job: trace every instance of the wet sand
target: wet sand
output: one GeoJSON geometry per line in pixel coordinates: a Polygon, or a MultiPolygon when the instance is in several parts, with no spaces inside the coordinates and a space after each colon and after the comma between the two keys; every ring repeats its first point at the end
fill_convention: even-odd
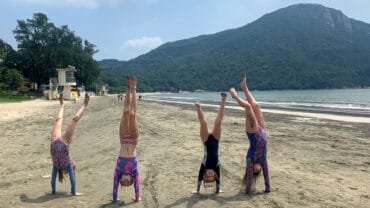
{"type": "MultiPolygon", "coordinates": [[[[0,104],[0,136],[2,143],[0,151],[0,207],[193,207],[370,207],[370,130],[369,123],[355,122],[348,122],[300,114],[288,114],[265,112],[269,142],[268,147],[268,157],[272,192],[268,194],[263,193],[264,185],[262,176],[257,184],[257,192],[251,195],[237,194],[245,167],[245,154],[249,145],[244,133],[244,112],[237,109],[226,109],[225,115],[222,125],[221,154],[221,186],[224,193],[217,195],[213,194],[214,187],[205,189],[202,185],[200,196],[189,194],[195,189],[198,171],[203,153],[203,149],[199,136],[199,125],[194,105],[163,103],[147,101],[139,101],[137,114],[140,131],[140,140],[138,146],[138,155],[142,202],[133,203],[134,193],[133,187],[119,189],[118,197],[123,201],[119,203],[111,203],[113,172],[120,146],[118,136],[118,130],[122,109],[122,102],[117,102],[116,97],[111,97],[93,97],[83,116],[77,125],[70,150],[71,157],[77,164],[77,190],[85,195],[76,197],[70,195],[70,185],[68,179],[63,183],[57,183],[57,195],[44,195],[50,188],[51,161],[50,154],[50,134],[59,109],[58,101],[29,101],[17,104],[0,104]]],[[[82,103],[82,99],[76,102],[66,101],[64,128],[82,103]]],[[[216,116],[217,108],[204,106],[203,109],[210,128],[216,116]]]]}

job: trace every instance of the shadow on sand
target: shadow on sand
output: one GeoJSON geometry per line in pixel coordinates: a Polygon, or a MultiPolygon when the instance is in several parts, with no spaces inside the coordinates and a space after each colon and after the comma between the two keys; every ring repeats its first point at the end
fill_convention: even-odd
{"type": "Polygon", "coordinates": [[[255,196],[264,194],[266,194],[262,192],[258,192],[256,193],[247,195],[245,194],[237,194],[233,196],[225,197],[221,194],[193,194],[190,196],[179,199],[173,203],[166,206],[165,207],[165,208],[169,208],[177,206],[184,204],[186,204],[186,207],[189,208],[194,207],[198,202],[208,200],[212,200],[217,202],[218,204],[223,205],[229,203],[227,202],[236,201],[247,201],[254,197],[255,196]]]}
{"type": "Polygon", "coordinates": [[[22,194],[19,196],[21,201],[27,203],[42,203],[56,199],[61,198],[66,198],[73,197],[73,195],[68,194],[65,192],[56,192],[55,194],[51,194],[45,193],[45,195],[40,196],[37,198],[29,198],[26,194],[22,194]]]}

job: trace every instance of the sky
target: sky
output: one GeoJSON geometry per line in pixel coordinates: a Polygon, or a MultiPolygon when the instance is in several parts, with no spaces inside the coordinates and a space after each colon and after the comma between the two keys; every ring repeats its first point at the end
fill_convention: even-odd
{"type": "Polygon", "coordinates": [[[256,20],[265,14],[298,3],[315,3],[340,10],[348,17],[370,23],[370,0],[313,0],[309,1],[291,0],[0,0],[0,39],[11,45],[14,49],[17,49],[17,43],[14,37],[13,31],[17,26],[17,20],[33,19],[33,14],[40,12],[46,14],[50,22],[57,26],[68,25],[69,29],[74,31],[75,35],[96,45],[99,52],[94,55],[95,60],[110,59],[129,60],[145,53],[165,43],[218,32],[243,26],[256,20]]]}

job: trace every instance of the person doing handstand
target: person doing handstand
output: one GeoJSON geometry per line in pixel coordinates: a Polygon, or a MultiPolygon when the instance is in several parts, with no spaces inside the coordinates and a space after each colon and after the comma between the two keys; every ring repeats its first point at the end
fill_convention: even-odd
{"type": "Polygon", "coordinates": [[[230,89],[231,96],[236,100],[239,105],[245,109],[246,117],[246,131],[250,144],[246,157],[246,171],[243,177],[242,184],[242,188],[241,192],[248,194],[255,189],[256,180],[260,174],[262,168],[265,182],[265,191],[266,193],[270,192],[270,188],[268,168],[267,157],[267,138],[265,128],[265,123],[264,118],[261,111],[260,106],[256,101],[249,90],[246,83],[246,75],[244,75],[240,84],[240,86],[246,96],[246,100],[245,100],[238,96],[234,88],[230,89]]]}
{"type": "Polygon", "coordinates": [[[120,149],[119,156],[117,160],[116,167],[114,171],[113,190],[112,198],[114,202],[118,201],[117,196],[118,189],[119,183],[123,186],[129,186],[134,184],[135,196],[135,201],[140,201],[139,182],[139,175],[136,154],[136,149],[138,141],[139,133],[136,117],[137,104],[136,91],[137,82],[135,76],[127,76],[127,87],[125,96],[124,101],[124,107],[119,129],[120,143],[120,149]],[[129,95],[132,93],[132,96],[129,95]]]}
{"type": "Polygon", "coordinates": [[[201,106],[199,102],[196,102],[195,105],[197,109],[198,118],[200,123],[200,134],[201,140],[203,144],[204,150],[204,154],[202,162],[200,168],[198,177],[197,190],[191,193],[199,194],[202,181],[205,183],[210,183],[216,181],[216,188],[215,193],[221,193],[220,186],[220,171],[219,148],[219,142],[221,138],[221,123],[224,115],[224,111],[226,98],[226,93],[221,93],[221,102],[218,114],[215,120],[213,128],[210,132],[206,123],[201,106]]]}
{"type": "Polygon", "coordinates": [[[53,163],[51,181],[51,194],[56,194],[56,180],[57,174],[60,174],[58,178],[59,182],[63,182],[64,175],[69,174],[70,181],[71,187],[71,195],[82,195],[76,192],[75,169],[75,163],[71,161],[69,154],[69,147],[72,141],[72,138],[76,124],[77,124],[89,102],[89,95],[90,94],[86,93],[82,107],[78,111],[74,116],[63,135],[62,132],[62,127],[64,111],[64,105],[63,96],[61,93],[59,97],[60,106],[60,110],[54,127],[51,136],[51,146],[50,150],[53,163]]]}

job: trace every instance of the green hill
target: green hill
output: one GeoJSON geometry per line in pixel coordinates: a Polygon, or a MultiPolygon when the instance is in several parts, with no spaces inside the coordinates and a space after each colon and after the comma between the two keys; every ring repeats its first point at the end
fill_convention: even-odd
{"type": "Polygon", "coordinates": [[[239,28],[224,31],[210,35],[204,35],[192,38],[167,43],[147,53],[129,61],[104,60],[99,63],[102,69],[101,79],[112,87],[120,86],[123,82],[122,76],[128,74],[136,74],[141,84],[140,91],[172,91],[185,90],[190,91],[199,89],[213,91],[227,90],[231,86],[237,86],[242,73],[247,72],[248,82],[252,89],[266,90],[275,89],[309,89],[370,87],[370,24],[349,18],[340,11],[315,4],[296,4],[265,15],[253,22],[239,28]]]}

